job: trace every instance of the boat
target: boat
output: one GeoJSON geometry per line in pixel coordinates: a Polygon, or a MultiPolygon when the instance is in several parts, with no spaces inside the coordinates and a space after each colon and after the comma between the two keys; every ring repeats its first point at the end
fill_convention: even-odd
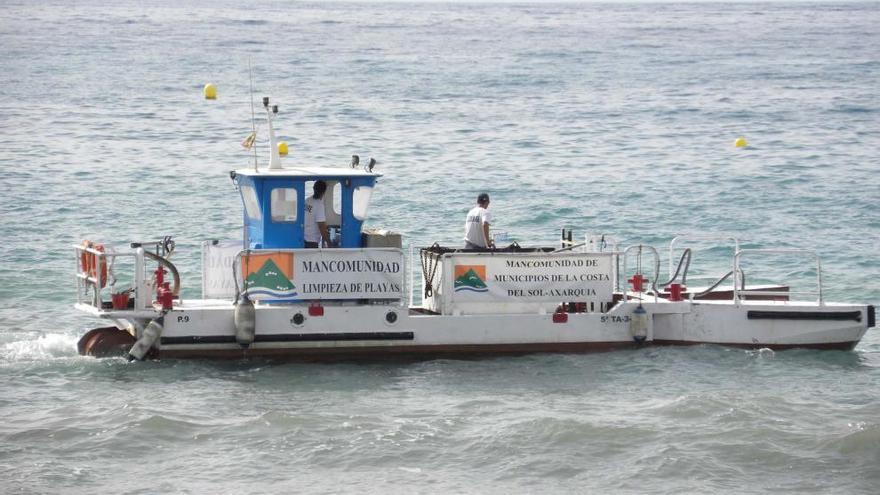
{"type": "Polygon", "coordinates": [[[182,280],[171,258],[176,243],[170,237],[118,247],[87,241],[75,246],[77,293],[76,309],[113,324],[92,329],[78,341],[79,353],[94,357],[123,356],[131,360],[155,359],[270,358],[314,360],[461,357],[549,352],[605,351],[649,346],[710,344],[739,347],[780,349],[799,348],[852,350],[876,321],[872,305],[827,302],[823,294],[821,262],[815,252],[805,250],[744,248],[736,237],[717,239],[731,250],[730,270],[702,288],[689,287],[687,279],[693,253],[687,242],[708,240],[705,236],[678,236],[669,243],[669,275],[661,281],[659,250],[644,243],[623,247],[610,235],[585,234],[582,241],[563,229],[558,245],[523,246],[516,242],[494,249],[465,249],[437,244],[404,250],[401,235],[389,230],[364,227],[368,207],[381,175],[374,170],[375,160],[362,165],[358,156],[342,167],[283,167],[272,125],[278,110],[264,99],[269,135],[269,165],[261,168],[256,164],[230,173],[243,204],[242,239],[202,243],[201,299],[180,298],[182,280]],[[796,292],[787,284],[746,285],[745,258],[782,255],[815,266],[816,289],[796,292]],[[327,184],[324,200],[331,245],[306,249],[304,233],[304,203],[316,180],[327,184]]]}

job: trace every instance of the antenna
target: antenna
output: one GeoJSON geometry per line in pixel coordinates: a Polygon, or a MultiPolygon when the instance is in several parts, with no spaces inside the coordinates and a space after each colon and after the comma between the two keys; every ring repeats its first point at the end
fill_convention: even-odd
{"type": "MultiPolygon", "coordinates": [[[[249,78],[250,84],[250,99],[252,114],[252,127],[254,138],[256,138],[256,124],[255,115],[253,79],[253,71],[251,57],[248,57],[249,78]]],[[[254,171],[258,173],[257,153],[256,146],[252,146],[254,154],[254,171]]]]}

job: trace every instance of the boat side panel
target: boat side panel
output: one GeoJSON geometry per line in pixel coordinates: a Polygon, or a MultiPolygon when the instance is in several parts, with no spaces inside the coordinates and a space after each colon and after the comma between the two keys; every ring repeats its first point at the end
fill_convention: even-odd
{"type": "Polygon", "coordinates": [[[859,341],[867,329],[866,307],[854,305],[797,305],[784,303],[764,304],[753,302],[737,304],[694,304],[690,313],[684,316],[680,332],[669,332],[657,337],[658,343],[674,342],[712,343],[730,345],[761,346],[784,348],[788,346],[813,346],[820,347],[838,344],[845,345],[859,341]],[[852,318],[853,313],[858,314],[858,318],[852,318]],[[763,316],[755,319],[755,313],[763,316]]]}
{"type": "MultiPolygon", "coordinates": [[[[411,314],[407,309],[396,306],[324,306],[322,316],[310,316],[307,305],[286,305],[282,306],[258,306],[256,312],[256,341],[249,352],[271,349],[323,349],[407,347],[417,348],[434,346],[465,349],[471,346],[496,346],[500,352],[505,345],[515,352],[522,352],[522,346],[538,349],[561,349],[574,346],[579,349],[594,343],[602,348],[632,343],[628,319],[623,316],[591,313],[569,313],[565,322],[554,322],[553,314],[507,315],[473,315],[451,316],[411,314]]],[[[162,338],[162,353],[197,347],[207,350],[236,349],[232,319],[233,307],[224,308],[196,308],[172,311],[168,314],[162,338]]]]}
{"type": "MultiPolygon", "coordinates": [[[[535,314],[425,315],[396,305],[348,306],[324,305],[322,315],[311,315],[308,305],[257,306],[257,339],[245,354],[252,355],[303,357],[316,356],[412,355],[495,354],[537,352],[579,352],[630,347],[633,342],[630,332],[630,317],[635,304],[618,305],[608,313],[570,313],[555,319],[553,314],[535,314]]],[[[643,304],[649,314],[648,342],[659,344],[713,344],[774,348],[805,347],[850,349],[861,339],[867,328],[867,306],[843,305],[799,305],[791,303],[663,303],[643,304]],[[838,313],[829,318],[816,316],[823,312],[838,313]]],[[[243,352],[235,342],[232,318],[233,305],[180,308],[167,314],[161,349],[163,356],[192,357],[242,356],[243,352]]]]}

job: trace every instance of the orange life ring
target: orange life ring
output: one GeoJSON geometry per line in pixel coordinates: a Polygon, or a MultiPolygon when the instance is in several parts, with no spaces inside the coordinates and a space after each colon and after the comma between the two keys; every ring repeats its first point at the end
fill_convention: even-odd
{"type": "Polygon", "coordinates": [[[107,283],[107,264],[105,259],[93,253],[84,250],[89,248],[102,253],[106,251],[102,244],[96,244],[86,240],[82,243],[83,250],[81,253],[81,266],[84,272],[90,277],[96,277],[100,269],[100,276],[101,288],[105,287],[107,283]]]}

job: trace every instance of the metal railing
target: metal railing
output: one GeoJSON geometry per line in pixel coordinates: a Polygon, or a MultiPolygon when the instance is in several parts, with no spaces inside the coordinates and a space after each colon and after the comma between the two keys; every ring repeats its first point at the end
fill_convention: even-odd
{"type": "MultiPolygon", "coordinates": [[[[651,280],[656,281],[659,276],[660,266],[660,260],[658,252],[654,247],[647,245],[640,244],[626,247],[620,256],[623,260],[623,264],[622,273],[625,277],[627,273],[627,263],[628,255],[631,250],[638,250],[638,269],[641,270],[641,261],[642,253],[646,250],[652,253],[654,258],[654,268],[651,280]]],[[[654,291],[654,297],[656,301],[658,296],[656,291],[654,291]]],[[[627,291],[625,288],[623,291],[625,295],[627,291]]],[[[621,287],[619,283],[617,287],[621,287]]]]}
{"type": "Polygon", "coordinates": [[[742,300],[743,296],[753,295],[768,296],[778,296],[789,297],[792,295],[816,295],[818,305],[823,305],[823,292],[822,283],[821,262],[817,252],[803,249],[739,249],[734,256],[734,290],[733,292],[734,302],[738,303],[742,300]],[[740,278],[742,273],[740,265],[741,259],[746,254],[793,255],[802,255],[813,259],[816,264],[816,277],[817,287],[815,291],[775,291],[736,289],[742,285],[740,278]]]}
{"type": "Polygon", "coordinates": [[[104,303],[112,301],[112,296],[109,300],[105,297],[105,293],[112,293],[117,281],[114,267],[118,258],[133,258],[134,270],[134,280],[131,288],[134,290],[135,309],[142,309],[148,305],[146,285],[144,252],[143,248],[138,248],[131,252],[107,252],[82,245],[74,245],[76,259],[77,303],[91,306],[102,311],[108,309],[104,303]]]}
{"type": "Polygon", "coordinates": [[[670,241],[669,248],[669,277],[672,278],[675,270],[675,245],[678,243],[688,241],[725,241],[723,242],[732,241],[733,243],[733,252],[735,253],[740,251],[739,239],[731,236],[727,236],[691,234],[683,234],[675,237],[670,241]]]}
{"type": "MultiPolygon", "coordinates": [[[[733,275],[733,288],[732,295],[734,302],[738,303],[752,296],[764,298],[768,296],[788,299],[794,296],[815,296],[819,305],[824,303],[822,281],[821,262],[818,255],[815,251],[800,249],[742,249],[738,238],[730,236],[698,235],[678,235],[669,242],[669,268],[670,278],[675,274],[675,253],[676,245],[688,241],[720,241],[729,242],[728,246],[733,247],[732,269],[719,279],[716,284],[733,275]],[[741,261],[744,255],[801,255],[810,258],[815,262],[816,278],[816,290],[794,291],[788,290],[773,291],[766,288],[751,290],[745,288],[745,279],[741,261]]],[[[633,250],[639,249],[652,252],[655,261],[653,278],[656,282],[659,275],[659,254],[654,247],[646,245],[633,245],[620,252],[615,239],[604,235],[603,249],[596,249],[599,237],[586,235],[584,242],[561,248],[557,251],[580,249],[584,251],[604,251],[609,245],[616,261],[614,267],[615,290],[625,292],[626,282],[621,283],[620,274],[626,275],[628,266],[627,259],[633,250]],[[618,267],[621,257],[623,266],[618,267]]],[[[415,301],[414,290],[417,265],[414,261],[415,248],[410,244],[410,271],[409,304],[414,305],[415,301]]],[[[708,275],[703,275],[698,278],[713,278],[708,275]]],[[[548,241],[551,244],[559,241],[548,241]]]]}

